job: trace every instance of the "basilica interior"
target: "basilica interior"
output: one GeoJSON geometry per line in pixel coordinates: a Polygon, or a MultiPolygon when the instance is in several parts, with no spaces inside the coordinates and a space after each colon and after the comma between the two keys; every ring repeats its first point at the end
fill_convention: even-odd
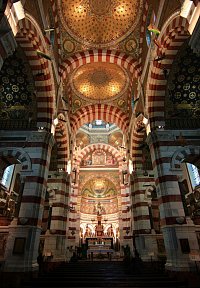
{"type": "Polygon", "coordinates": [[[143,262],[162,261],[167,271],[186,275],[200,269],[200,64],[200,2],[196,0],[49,0],[1,0],[0,5],[0,273],[6,275],[23,274],[32,275],[38,271],[38,254],[42,255],[44,260],[53,265],[70,261],[70,257],[76,254],[80,260],[121,261],[127,253],[134,258],[137,253],[143,262]]]}

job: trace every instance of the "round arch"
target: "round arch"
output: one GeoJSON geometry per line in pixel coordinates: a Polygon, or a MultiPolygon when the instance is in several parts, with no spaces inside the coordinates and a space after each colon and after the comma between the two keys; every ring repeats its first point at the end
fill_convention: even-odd
{"type": "Polygon", "coordinates": [[[8,148],[0,148],[0,158],[5,157],[12,157],[17,160],[22,164],[22,171],[31,171],[32,169],[32,165],[31,160],[27,152],[24,151],[24,149],[20,148],[6,147],[8,148]]]}
{"type": "Polygon", "coordinates": [[[120,167],[122,165],[122,161],[123,161],[122,157],[117,149],[112,146],[108,144],[102,143],[98,143],[100,144],[91,144],[82,149],[79,154],[76,161],[77,166],[80,166],[81,160],[89,153],[95,151],[93,150],[102,149],[105,151],[110,152],[117,161],[120,167]]]}
{"type": "Polygon", "coordinates": [[[57,152],[58,162],[57,160],[58,169],[64,169],[66,172],[67,167],[67,163],[69,155],[69,137],[67,129],[65,123],[66,121],[64,116],[62,115],[64,114],[59,114],[58,117],[58,121],[59,121],[55,129],[55,138],[57,145],[57,152]]]}
{"type": "Polygon", "coordinates": [[[188,158],[193,155],[199,156],[200,158],[200,146],[190,146],[182,148],[181,148],[176,151],[173,155],[171,161],[171,169],[181,169],[180,164],[183,160],[188,158]]]}
{"type": "Polygon", "coordinates": [[[129,123],[129,119],[128,115],[118,108],[116,107],[105,104],[96,104],[94,105],[90,105],[83,107],[76,111],[76,113],[71,116],[70,121],[74,133],[83,125],[87,123],[89,123],[97,119],[116,124],[125,134],[127,130],[129,123]]]}
{"type": "Polygon", "coordinates": [[[19,28],[16,37],[17,42],[23,50],[25,54],[34,75],[35,84],[37,100],[37,123],[38,127],[45,127],[49,132],[51,128],[54,110],[54,100],[55,90],[54,83],[53,74],[51,66],[46,58],[43,58],[38,55],[37,50],[41,51],[45,54],[49,54],[47,44],[38,24],[33,18],[33,17],[26,12],[26,18],[19,21],[19,28]],[[39,72],[40,76],[36,74],[39,72]]]}
{"type": "Polygon", "coordinates": [[[84,52],[77,53],[63,61],[64,62],[60,65],[59,74],[65,79],[67,74],[71,73],[73,70],[83,65],[91,63],[100,62],[104,62],[113,63],[118,65],[131,72],[130,73],[137,78],[141,73],[141,66],[138,62],[137,60],[126,54],[125,53],[113,50],[109,50],[97,49],[96,50],[82,51],[84,52]]]}
{"type": "Polygon", "coordinates": [[[153,129],[159,126],[165,126],[164,108],[167,80],[164,75],[163,70],[164,69],[170,70],[173,62],[179,49],[184,42],[189,36],[188,29],[188,24],[187,20],[179,15],[179,12],[176,12],[170,17],[162,29],[157,41],[159,44],[155,53],[154,58],[164,56],[163,61],[152,61],[149,71],[149,76],[147,82],[147,98],[148,112],[150,121],[150,125],[153,129]]]}

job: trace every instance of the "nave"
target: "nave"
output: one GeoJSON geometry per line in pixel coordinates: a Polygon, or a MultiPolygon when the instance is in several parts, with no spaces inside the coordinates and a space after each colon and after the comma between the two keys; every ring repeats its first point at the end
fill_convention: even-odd
{"type": "Polygon", "coordinates": [[[80,261],[75,263],[65,263],[58,267],[55,271],[47,273],[43,273],[39,278],[35,279],[28,283],[24,282],[22,288],[38,287],[36,288],[51,287],[57,288],[60,287],[65,287],[70,288],[75,287],[79,288],[84,287],[91,287],[95,288],[102,287],[131,287],[135,288],[139,287],[144,288],[159,288],[163,287],[167,288],[171,288],[175,287],[180,288],[184,288],[188,287],[186,281],[179,281],[175,279],[170,279],[163,271],[159,271],[159,269],[154,269],[148,265],[141,264],[131,265],[127,265],[122,261],[80,261]]]}

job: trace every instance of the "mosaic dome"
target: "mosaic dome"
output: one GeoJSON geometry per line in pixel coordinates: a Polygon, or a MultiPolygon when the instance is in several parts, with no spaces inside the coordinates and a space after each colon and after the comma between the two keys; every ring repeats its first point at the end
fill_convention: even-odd
{"type": "Polygon", "coordinates": [[[125,71],[121,69],[118,65],[109,63],[91,63],[82,66],[75,71],[71,78],[72,88],[77,95],[78,92],[79,96],[94,100],[107,100],[116,97],[120,96],[125,90],[128,84],[127,81],[128,77],[125,73],[125,71]]]}
{"type": "Polygon", "coordinates": [[[143,1],[141,0],[137,1],[129,0],[120,1],[122,0],[61,0],[60,5],[61,17],[63,24],[65,28],[71,36],[80,42],[86,45],[101,46],[111,45],[115,42],[120,41],[133,31],[137,24],[139,20],[141,12],[140,8],[143,1]]]}

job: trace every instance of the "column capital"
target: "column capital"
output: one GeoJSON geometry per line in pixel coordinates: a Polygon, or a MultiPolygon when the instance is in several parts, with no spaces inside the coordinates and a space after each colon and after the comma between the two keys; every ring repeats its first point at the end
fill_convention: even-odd
{"type": "Polygon", "coordinates": [[[53,134],[46,131],[32,131],[31,133],[27,135],[27,142],[42,142],[47,144],[51,146],[52,148],[55,143],[55,140],[53,134]]]}
{"type": "Polygon", "coordinates": [[[151,145],[154,143],[161,141],[163,142],[164,141],[173,141],[175,140],[175,136],[173,132],[168,130],[157,130],[150,132],[147,137],[146,139],[146,143],[150,146],[151,145]]]}

